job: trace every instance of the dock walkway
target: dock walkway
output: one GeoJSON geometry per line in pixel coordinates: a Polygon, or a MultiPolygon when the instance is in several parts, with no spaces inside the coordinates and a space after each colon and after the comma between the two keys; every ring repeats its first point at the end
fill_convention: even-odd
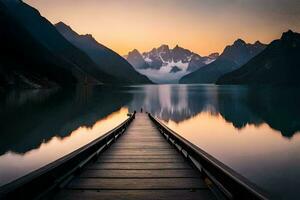
{"type": "Polygon", "coordinates": [[[197,170],[187,162],[184,158],[174,147],[169,144],[146,114],[141,113],[137,113],[134,120],[129,126],[123,135],[104,152],[100,155],[96,161],[91,163],[83,169],[81,173],[62,188],[54,198],[67,200],[80,199],[93,199],[114,200],[119,199],[126,200],[133,199],[158,200],[183,199],[187,200],[202,199],[215,199],[213,194],[204,182],[197,170]]]}

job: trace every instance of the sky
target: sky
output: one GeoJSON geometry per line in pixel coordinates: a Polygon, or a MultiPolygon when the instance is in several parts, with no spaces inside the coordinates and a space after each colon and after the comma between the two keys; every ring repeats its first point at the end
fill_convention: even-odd
{"type": "Polygon", "coordinates": [[[126,55],[130,50],[137,49],[142,52],[150,50],[163,44],[167,44],[172,48],[177,45],[186,48],[203,56],[215,52],[222,52],[225,46],[231,44],[238,38],[244,39],[247,42],[252,43],[258,40],[265,43],[269,43],[273,40],[279,38],[283,32],[289,29],[300,32],[300,0],[24,0],[25,2],[38,9],[40,13],[53,23],[61,21],[69,25],[77,32],[81,34],[92,34],[97,41],[110,48],[122,55],[126,55]]]}

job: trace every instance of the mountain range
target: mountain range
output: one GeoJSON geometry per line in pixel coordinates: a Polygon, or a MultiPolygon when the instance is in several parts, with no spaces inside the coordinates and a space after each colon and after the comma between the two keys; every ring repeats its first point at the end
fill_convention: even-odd
{"type": "Polygon", "coordinates": [[[233,44],[226,47],[221,55],[213,62],[207,65],[200,68],[193,72],[186,75],[180,79],[179,83],[215,83],[219,77],[229,72],[236,70],[265,49],[267,45],[263,44],[258,41],[253,44],[248,44],[244,41],[238,38],[233,44]]]}
{"type": "Polygon", "coordinates": [[[214,53],[208,56],[201,56],[187,49],[180,47],[177,45],[171,50],[168,45],[162,45],[157,48],[153,48],[151,51],[142,53],[135,49],[129,53],[125,57],[131,65],[135,67],[135,69],[144,74],[154,81],[159,83],[164,82],[176,82],[183,76],[188,73],[190,73],[212,62],[217,59],[219,55],[218,53],[214,53]]]}
{"type": "MultiPolygon", "coordinates": [[[[151,83],[147,78],[135,72],[132,79],[119,77],[106,72],[103,69],[107,68],[105,63],[110,63],[111,68],[127,66],[128,68],[132,67],[125,60],[102,46],[104,51],[108,51],[106,55],[112,55],[103,58],[103,63],[97,63],[85,52],[68,41],[46,18],[42,17],[36,9],[19,0],[0,0],[0,19],[2,27],[0,30],[0,37],[2,43],[0,47],[0,87],[37,88],[41,88],[57,86],[71,86],[77,84],[108,84],[131,83],[151,83]],[[115,61],[117,65],[112,65],[115,61]]],[[[130,70],[128,70],[128,77],[130,77],[130,70]]]]}
{"type": "Polygon", "coordinates": [[[78,34],[69,26],[61,22],[54,26],[34,8],[19,0],[0,0],[0,38],[1,42],[0,49],[0,88],[10,87],[15,88],[32,88],[67,87],[79,84],[146,84],[154,82],[161,83],[206,83],[229,84],[298,84],[298,78],[300,62],[298,58],[300,54],[300,34],[292,31],[285,32],[280,39],[274,41],[268,46],[257,41],[251,45],[240,39],[225,48],[221,55],[214,53],[208,56],[202,56],[177,45],[172,49],[167,45],[163,45],[148,52],[141,53],[135,49],[127,54],[125,59],[112,50],[99,43],[90,34],[82,35],[78,34]]]}
{"type": "Polygon", "coordinates": [[[126,60],[115,52],[99,43],[94,39],[92,35],[88,34],[84,35],[80,35],[74,31],[71,27],[67,25],[62,22],[60,22],[55,25],[58,31],[70,42],[78,48],[85,52],[99,67],[99,69],[106,73],[118,78],[119,82],[128,83],[141,83],[146,84],[151,82],[146,76],[142,75],[135,70],[126,60]]]}
{"type": "Polygon", "coordinates": [[[299,58],[300,54],[300,34],[290,30],[284,33],[283,33],[281,38],[272,42],[266,49],[243,66],[240,68],[223,76],[221,76],[217,82],[219,84],[276,84],[285,85],[287,84],[292,85],[296,84],[299,85],[300,66],[300,62],[299,58]]]}

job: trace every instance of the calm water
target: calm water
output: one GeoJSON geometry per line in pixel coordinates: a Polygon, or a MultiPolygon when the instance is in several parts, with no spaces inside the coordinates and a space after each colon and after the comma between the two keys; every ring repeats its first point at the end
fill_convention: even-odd
{"type": "Polygon", "coordinates": [[[0,138],[0,185],[7,183],[36,169],[55,160],[94,139],[116,126],[127,118],[126,114],[142,107],[158,117],[168,126],[195,144],[220,160],[279,199],[300,199],[298,188],[300,181],[300,88],[252,88],[233,86],[195,85],[149,85],[118,88],[79,88],[73,91],[66,91],[56,90],[42,91],[36,90],[20,92],[13,92],[0,97],[0,138]]]}

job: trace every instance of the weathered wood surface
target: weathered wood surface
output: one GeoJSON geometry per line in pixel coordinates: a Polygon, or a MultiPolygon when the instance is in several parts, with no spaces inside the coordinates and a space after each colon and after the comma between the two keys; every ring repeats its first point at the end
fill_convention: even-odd
{"type": "Polygon", "coordinates": [[[185,169],[177,170],[179,169],[157,170],[146,169],[142,170],[127,170],[121,169],[123,170],[85,170],[80,176],[80,177],[87,178],[133,178],[131,177],[138,178],[193,178],[199,176],[197,175],[200,175],[193,170],[189,169],[185,169]]]}
{"type": "Polygon", "coordinates": [[[69,200],[76,199],[102,199],[106,200],[115,199],[155,199],[159,200],[176,199],[188,200],[201,199],[215,199],[212,193],[201,178],[199,173],[171,146],[158,131],[146,114],[137,114],[135,119],[122,137],[121,137],[93,163],[86,167],[83,172],[68,183],[58,194],[54,196],[54,199],[65,199],[69,200]]]}

